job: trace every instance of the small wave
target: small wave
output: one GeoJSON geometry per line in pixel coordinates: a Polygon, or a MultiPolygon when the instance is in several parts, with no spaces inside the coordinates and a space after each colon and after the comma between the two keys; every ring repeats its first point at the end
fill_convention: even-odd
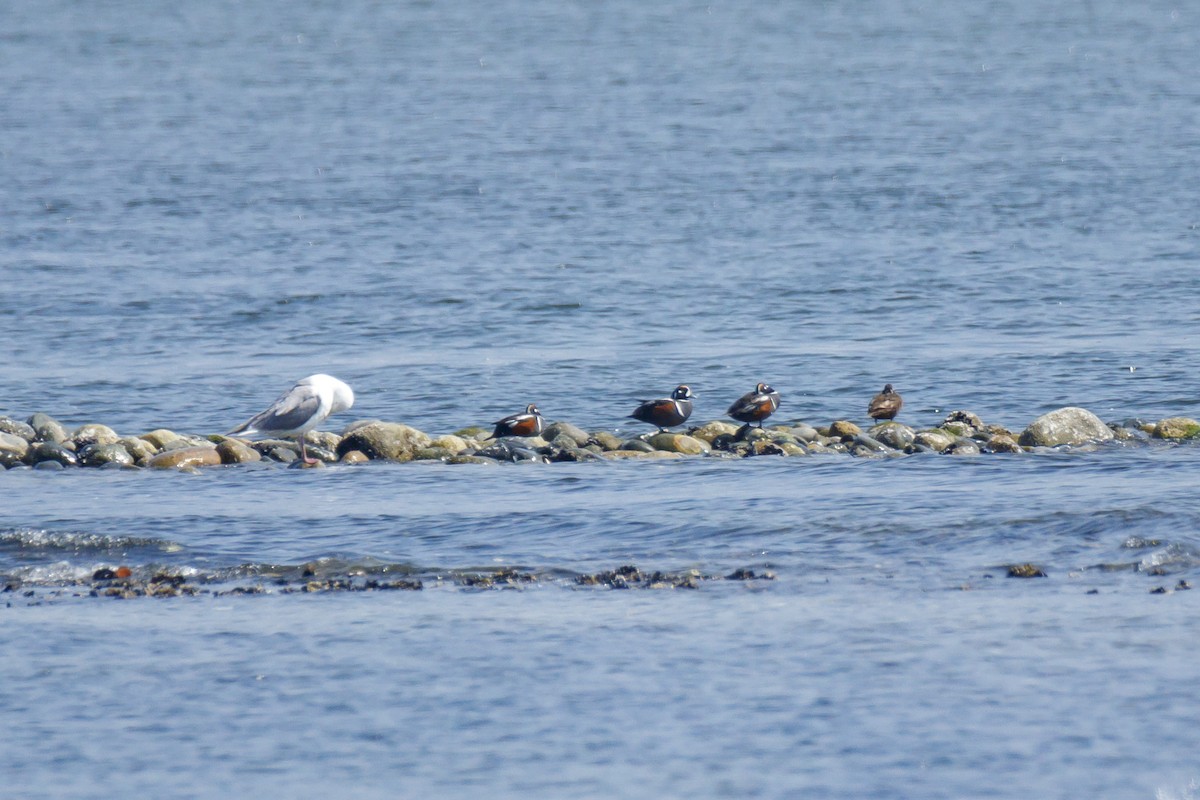
{"type": "Polygon", "coordinates": [[[82,532],[58,531],[30,528],[0,529],[0,552],[57,551],[64,551],[76,553],[122,551],[132,548],[150,548],[166,552],[177,552],[183,550],[183,545],[163,539],[127,536],[115,536],[82,532]]]}

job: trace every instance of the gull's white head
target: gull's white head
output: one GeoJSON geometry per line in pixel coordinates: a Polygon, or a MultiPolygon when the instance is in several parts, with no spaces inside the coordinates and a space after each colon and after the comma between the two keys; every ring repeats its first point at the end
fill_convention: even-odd
{"type": "Polygon", "coordinates": [[[337,413],[348,410],[354,405],[354,393],[350,386],[338,379],[325,374],[315,374],[303,379],[300,383],[307,383],[312,386],[315,391],[330,398],[330,414],[337,413]]]}

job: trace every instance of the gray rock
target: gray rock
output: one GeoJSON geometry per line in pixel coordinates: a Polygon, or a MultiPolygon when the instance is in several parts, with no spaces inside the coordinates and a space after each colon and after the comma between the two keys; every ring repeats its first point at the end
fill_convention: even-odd
{"type": "Polygon", "coordinates": [[[618,449],[622,451],[643,452],[655,452],[655,447],[646,441],[635,438],[624,441],[618,449]]]}
{"type": "Polygon", "coordinates": [[[23,422],[7,417],[0,417],[0,432],[6,433],[18,436],[26,441],[31,443],[36,440],[36,432],[33,427],[23,422]]]}
{"type": "Polygon", "coordinates": [[[595,442],[605,451],[611,451],[620,449],[623,442],[621,438],[608,431],[598,431],[592,433],[590,439],[595,442]]]}
{"type": "Polygon", "coordinates": [[[38,462],[33,465],[34,469],[43,471],[48,470],[61,470],[65,467],[61,462],[51,459],[38,462]]]}
{"type": "Polygon", "coordinates": [[[4,432],[0,432],[0,452],[10,453],[18,461],[23,460],[30,448],[30,442],[21,436],[12,433],[4,432]]]}
{"type": "Polygon", "coordinates": [[[359,450],[372,459],[384,459],[398,461],[411,461],[417,450],[430,446],[432,440],[426,433],[401,423],[375,422],[351,430],[342,438],[337,447],[337,453],[339,457],[352,450],[359,450]]]}
{"type": "Polygon", "coordinates": [[[58,442],[44,441],[35,445],[27,456],[27,462],[35,466],[47,461],[54,461],[65,467],[78,465],[78,458],[75,452],[58,442]]]}
{"type": "Polygon", "coordinates": [[[915,431],[906,425],[892,421],[887,421],[871,427],[867,433],[873,439],[887,446],[897,450],[902,450],[914,441],[916,435],[915,431]]]}
{"type": "Polygon", "coordinates": [[[943,452],[950,455],[964,456],[967,455],[979,455],[981,452],[979,445],[972,439],[968,437],[960,437],[943,452]]]}
{"type": "Polygon", "coordinates": [[[137,437],[125,437],[118,441],[134,459],[135,463],[140,466],[143,465],[158,452],[149,442],[137,437]]]}
{"type": "Polygon", "coordinates": [[[473,464],[498,466],[499,462],[495,459],[474,455],[459,454],[450,457],[446,462],[450,464],[473,464]]]}
{"type": "Polygon", "coordinates": [[[78,451],[91,444],[114,444],[121,438],[112,428],[99,424],[87,424],[75,429],[70,438],[78,451]]]}
{"type": "Polygon", "coordinates": [[[940,429],[933,429],[919,432],[915,435],[912,445],[927,448],[935,452],[941,453],[951,446],[957,440],[954,436],[940,429]]]}
{"type": "Polygon", "coordinates": [[[887,445],[879,441],[864,433],[861,433],[854,437],[851,452],[857,454],[855,451],[864,449],[872,453],[878,454],[887,452],[891,448],[887,445]]]}
{"type": "Polygon", "coordinates": [[[988,451],[994,453],[1021,453],[1025,452],[1016,439],[1009,435],[1003,434],[997,434],[989,438],[985,446],[988,451]]]}
{"type": "Polygon", "coordinates": [[[444,435],[433,439],[431,442],[431,447],[440,448],[449,451],[451,455],[459,453],[467,449],[468,445],[467,441],[462,437],[455,435],[444,435]]]}
{"type": "Polygon", "coordinates": [[[80,463],[85,466],[94,467],[102,467],[109,464],[128,467],[134,466],[136,460],[120,443],[95,443],[85,446],[79,453],[80,463]]]}
{"type": "Polygon", "coordinates": [[[559,436],[565,436],[572,440],[577,447],[585,445],[590,438],[588,433],[577,427],[567,422],[557,421],[548,425],[544,430],[542,436],[546,441],[551,442],[559,436]]]}
{"type": "Polygon", "coordinates": [[[1042,446],[1075,445],[1096,441],[1108,441],[1114,438],[1112,430],[1090,411],[1076,407],[1065,407],[1040,416],[1031,423],[1020,436],[1019,443],[1026,447],[1042,446]]]}
{"type": "Polygon", "coordinates": [[[739,428],[737,425],[722,421],[711,421],[692,430],[689,435],[707,442],[711,445],[714,439],[722,435],[732,435],[736,434],[739,428]]]}
{"type": "Polygon", "coordinates": [[[518,437],[510,437],[495,441],[477,452],[477,456],[506,462],[519,463],[528,462],[545,463],[545,457],[535,449],[521,445],[518,437]]]}
{"type": "Polygon", "coordinates": [[[69,437],[65,428],[55,419],[41,412],[32,415],[26,421],[34,430],[37,441],[60,443],[66,441],[69,437]]]}
{"type": "Polygon", "coordinates": [[[791,427],[791,434],[799,441],[807,443],[816,441],[819,435],[818,431],[812,426],[805,424],[798,424],[791,427]]]}

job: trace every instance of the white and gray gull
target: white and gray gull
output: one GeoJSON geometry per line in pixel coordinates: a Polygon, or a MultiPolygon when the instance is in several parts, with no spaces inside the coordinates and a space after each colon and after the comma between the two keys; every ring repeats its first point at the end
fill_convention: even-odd
{"type": "Polygon", "coordinates": [[[316,463],[316,459],[311,459],[306,455],[304,435],[332,414],[350,409],[354,401],[354,393],[346,383],[326,374],[315,374],[299,380],[293,387],[276,399],[271,406],[242,425],[230,431],[227,435],[263,435],[293,438],[299,443],[301,457],[306,464],[316,463]]]}

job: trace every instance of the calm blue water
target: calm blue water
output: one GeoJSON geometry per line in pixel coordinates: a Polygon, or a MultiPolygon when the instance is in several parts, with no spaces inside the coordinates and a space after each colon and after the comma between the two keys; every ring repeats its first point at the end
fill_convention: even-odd
{"type": "MultiPolygon", "coordinates": [[[[328,428],[368,417],[403,421],[435,434],[495,420],[530,403],[587,429],[640,430],[623,418],[637,401],[687,381],[698,394],[696,419],[712,419],[760,379],[781,390],[783,420],[862,419],[867,399],[888,381],[906,395],[904,422],[928,427],[959,407],[1015,429],[1059,405],[1083,405],[1107,420],[1197,415],[1199,16],[1173,3],[653,3],[206,2],[182,5],[14,1],[0,16],[0,414],[50,413],[70,425],[101,421],[125,433],[228,430],[304,374],[328,371],[355,386],[357,406],[328,428]]],[[[1,793],[29,799],[147,793],[203,798],[240,796],[1045,797],[1196,798],[1196,593],[1173,588],[1200,579],[1200,446],[1110,447],[1093,452],[971,458],[698,460],[493,468],[385,463],[302,472],[264,465],[181,474],[93,471],[0,473],[0,574],[36,591],[0,594],[1,793]],[[127,600],[75,597],[72,582],[121,563],[143,577],[167,568],[214,590],[312,570],[420,578],[425,590],[127,600]],[[625,565],[718,578],[744,568],[775,580],[703,580],[696,591],[582,588],[575,577],[625,565]],[[537,577],[517,589],[471,589],[461,577],[509,567],[537,577]],[[1042,566],[1047,579],[1005,578],[1018,561],[1042,566]]]]}

